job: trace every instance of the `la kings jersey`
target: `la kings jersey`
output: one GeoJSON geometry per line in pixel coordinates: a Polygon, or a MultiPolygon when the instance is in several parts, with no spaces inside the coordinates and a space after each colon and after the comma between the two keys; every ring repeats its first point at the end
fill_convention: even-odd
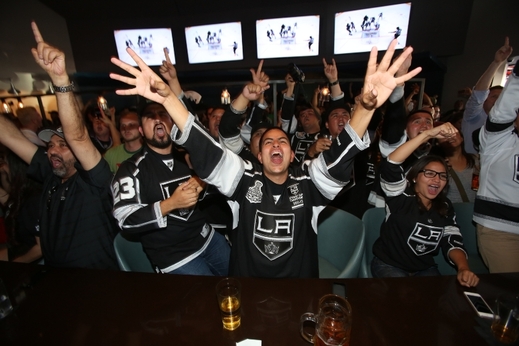
{"type": "Polygon", "coordinates": [[[209,243],[214,231],[207,225],[203,214],[197,206],[187,209],[176,209],[169,213],[166,217],[162,217],[159,202],[169,198],[180,185],[192,177],[192,171],[182,160],[171,155],[162,155],[155,152],[144,145],[142,151],[131,158],[122,163],[112,182],[112,188],[114,199],[114,208],[113,213],[123,231],[139,235],[141,243],[151,262],[164,272],[169,272],[187,263],[198,256],[209,243]]]}
{"type": "Polygon", "coordinates": [[[513,72],[510,76],[500,96],[491,110],[486,123],[479,134],[480,144],[480,160],[481,164],[480,177],[480,185],[476,197],[474,208],[474,221],[481,225],[492,229],[515,234],[519,234],[519,136],[513,132],[514,128],[513,122],[517,117],[517,113],[519,106],[519,76],[517,76],[518,64],[513,72]]]}
{"type": "Polygon", "coordinates": [[[197,174],[208,183],[214,185],[225,195],[229,197],[233,215],[233,222],[230,273],[235,276],[274,277],[318,277],[317,240],[317,221],[319,213],[347,182],[351,175],[351,164],[356,153],[369,146],[369,137],[360,139],[349,125],[334,143],[331,149],[300,167],[290,167],[288,180],[281,186],[276,186],[263,175],[261,165],[244,160],[212,139],[203,127],[190,115],[182,134],[178,133],[178,128],[174,127],[172,131],[172,138],[192,153],[191,161],[197,174]],[[279,192],[279,198],[276,203],[274,198],[279,192]]]}
{"type": "Polygon", "coordinates": [[[465,251],[463,247],[463,240],[455,218],[455,213],[451,202],[447,199],[449,206],[447,216],[441,216],[432,208],[426,212],[420,211],[413,191],[406,188],[407,182],[402,166],[394,164],[385,159],[381,163],[380,168],[382,189],[385,193],[386,209],[386,218],[381,227],[380,236],[373,245],[373,254],[385,263],[409,272],[415,272],[424,270],[436,265],[434,258],[441,248],[447,259],[452,263],[448,256],[449,250],[458,249],[465,251]]]}

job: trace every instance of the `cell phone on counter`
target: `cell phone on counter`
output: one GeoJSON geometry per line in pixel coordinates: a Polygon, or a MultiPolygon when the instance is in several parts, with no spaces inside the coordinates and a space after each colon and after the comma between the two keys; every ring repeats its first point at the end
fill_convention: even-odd
{"type": "Polygon", "coordinates": [[[464,292],[465,295],[470,304],[479,316],[484,318],[488,318],[492,319],[494,314],[493,311],[483,298],[482,298],[480,294],[471,292],[464,292]]]}
{"type": "Polygon", "coordinates": [[[346,289],[345,285],[341,283],[335,282],[334,284],[333,282],[332,290],[333,294],[337,295],[344,298],[347,298],[346,293],[346,289]]]}

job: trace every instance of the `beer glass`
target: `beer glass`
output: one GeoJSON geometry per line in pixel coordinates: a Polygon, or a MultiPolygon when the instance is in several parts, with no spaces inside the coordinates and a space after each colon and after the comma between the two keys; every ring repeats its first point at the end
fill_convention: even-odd
{"type": "Polygon", "coordinates": [[[494,337],[502,343],[507,344],[512,344],[518,339],[519,335],[519,295],[503,294],[497,298],[493,321],[491,328],[494,337]]]}
{"type": "Polygon", "coordinates": [[[237,329],[241,323],[241,286],[239,281],[234,278],[224,278],[217,284],[216,289],[217,298],[223,324],[223,328],[230,331],[237,329]]]}
{"type": "Polygon", "coordinates": [[[301,327],[300,331],[303,338],[307,341],[315,345],[324,346],[345,346],[349,345],[351,331],[352,315],[351,307],[347,300],[337,295],[329,294],[322,297],[319,302],[319,310],[317,314],[307,312],[301,316],[301,327]],[[314,328],[308,328],[309,323],[314,328]],[[314,332],[309,332],[309,329],[314,332]]]}

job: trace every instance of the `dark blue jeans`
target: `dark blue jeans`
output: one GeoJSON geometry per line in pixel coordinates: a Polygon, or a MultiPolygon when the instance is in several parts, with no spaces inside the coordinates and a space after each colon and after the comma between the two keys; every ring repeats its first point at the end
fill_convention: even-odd
{"type": "Polygon", "coordinates": [[[410,277],[435,276],[439,276],[441,275],[437,267],[435,266],[429,268],[421,271],[413,272],[408,272],[402,269],[387,264],[378,258],[374,257],[371,263],[371,270],[373,278],[396,277],[410,277]]]}
{"type": "Polygon", "coordinates": [[[230,247],[223,235],[215,231],[212,238],[206,249],[197,257],[181,267],[169,272],[169,274],[195,275],[212,276],[227,276],[228,274],[230,251],[230,247]]]}

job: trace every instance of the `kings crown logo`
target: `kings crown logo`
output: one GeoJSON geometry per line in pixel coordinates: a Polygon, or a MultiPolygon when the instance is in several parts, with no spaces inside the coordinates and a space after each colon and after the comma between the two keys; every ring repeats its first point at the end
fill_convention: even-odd
{"type": "Polygon", "coordinates": [[[279,251],[279,246],[277,246],[273,243],[272,242],[267,245],[265,245],[265,253],[272,255],[276,255],[279,251]]]}

